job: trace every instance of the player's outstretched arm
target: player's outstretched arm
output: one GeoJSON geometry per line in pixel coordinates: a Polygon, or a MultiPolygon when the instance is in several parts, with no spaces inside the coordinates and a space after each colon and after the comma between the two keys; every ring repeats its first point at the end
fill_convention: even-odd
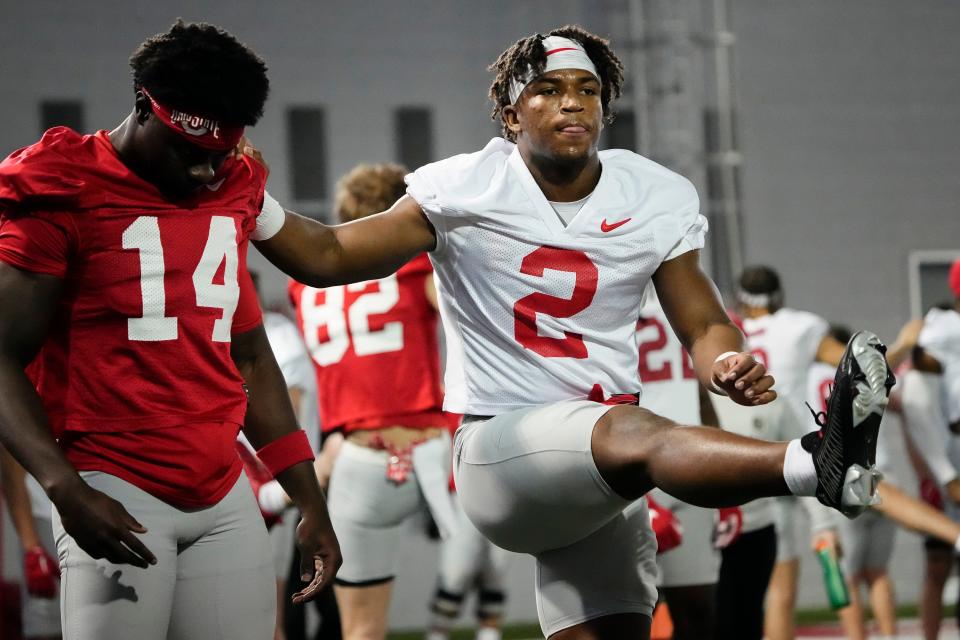
{"type": "Polygon", "coordinates": [[[321,287],[386,277],[418,254],[433,249],[436,243],[435,233],[416,201],[405,195],[387,211],[344,224],[327,225],[286,210],[281,229],[268,239],[253,242],[259,251],[275,265],[293,278],[310,286],[321,287]]]}
{"type": "Polygon", "coordinates": [[[878,492],[881,498],[880,503],[872,507],[900,525],[919,533],[934,537],[948,544],[956,546],[960,543],[960,523],[955,522],[938,510],[924,502],[910,496],[888,481],[884,480],[879,483],[878,492]]]}
{"type": "Polygon", "coordinates": [[[773,378],[766,373],[765,367],[746,352],[742,333],[730,320],[723,307],[715,285],[700,267],[698,250],[691,250],[660,265],[653,276],[653,281],[665,313],[673,329],[691,355],[699,381],[707,388],[719,388],[737,403],[750,406],[768,403],[776,398],[776,392],[772,390],[773,378]]]}
{"type": "Polygon", "coordinates": [[[143,568],[156,563],[155,557],[133,533],[146,533],[145,528],[130,515],[120,503],[86,484],[67,460],[51,434],[39,396],[23,370],[35,356],[47,335],[61,296],[62,282],[56,277],[22,271],[4,263],[0,264],[0,310],[0,441],[20,464],[38,480],[58,510],[65,531],[74,538],[80,547],[95,558],[105,558],[114,563],[130,564],[143,568]]]}
{"type": "MultiPolygon", "coordinates": [[[[259,325],[252,330],[232,336],[231,355],[246,383],[249,393],[249,402],[243,431],[253,446],[258,450],[300,430],[284,379],[271,349],[263,326],[259,325]]],[[[292,465],[277,473],[276,478],[299,509],[303,518],[297,529],[297,540],[301,557],[301,576],[308,585],[294,596],[294,603],[312,599],[333,579],[342,561],[338,542],[332,527],[311,458],[292,465]]]]}

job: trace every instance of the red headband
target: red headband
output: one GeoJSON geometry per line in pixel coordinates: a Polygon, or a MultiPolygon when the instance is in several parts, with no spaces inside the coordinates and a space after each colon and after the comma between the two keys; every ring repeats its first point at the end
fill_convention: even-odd
{"type": "Polygon", "coordinates": [[[949,272],[949,286],[955,296],[960,298],[960,258],[953,263],[949,272]]]}
{"type": "Polygon", "coordinates": [[[162,123],[195,145],[211,150],[224,151],[234,148],[238,143],[243,135],[245,128],[241,125],[226,125],[214,120],[170,109],[161,104],[151,96],[145,88],[141,88],[142,93],[150,100],[154,113],[162,123]]]}

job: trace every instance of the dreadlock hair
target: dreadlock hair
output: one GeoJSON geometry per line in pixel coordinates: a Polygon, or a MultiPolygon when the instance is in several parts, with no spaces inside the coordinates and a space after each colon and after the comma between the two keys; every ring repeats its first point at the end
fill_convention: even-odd
{"type": "MultiPolygon", "coordinates": [[[[491,119],[501,119],[503,135],[506,139],[515,142],[515,136],[502,119],[502,108],[511,104],[509,92],[511,79],[524,77],[531,70],[535,76],[542,74],[546,64],[546,53],[542,45],[544,35],[537,33],[519,40],[503,52],[487,70],[497,74],[489,90],[489,97],[494,103],[491,119]]],[[[609,41],[593,34],[576,25],[568,25],[549,32],[548,36],[559,36],[578,41],[598,70],[601,87],[601,100],[604,122],[608,124],[613,121],[614,115],[610,108],[611,102],[620,97],[624,78],[624,66],[610,47],[609,41]]]]}
{"type": "Polygon", "coordinates": [[[361,164],[354,168],[337,182],[335,200],[335,212],[340,222],[347,222],[384,211],[390,207],[407,192],[404,177],[408,172],[406,168],[398,164],[361,164]]]}
{"type": "Polygon", "coordinates": [[[747,294],[764,295],[769,296],[771,302],[768,306],[769,311],[773,312],[782,307],[783,303],[783,293],[779,276],[775,270],[765,265],[754,265],[745,268],[739,277],[739,288],[747,294]]]}
{"type": "Polygon", "coordinates": [[[269,89],[266,64],[259,56],[224,29],[205,23],[188,23],[178,20],[167,32],[157,34],[147,39],[135,50],[130,59],[135,91],[146,88],[155,99],[170,108],[236,125],[253,126],[262,115],[269,89]]]}

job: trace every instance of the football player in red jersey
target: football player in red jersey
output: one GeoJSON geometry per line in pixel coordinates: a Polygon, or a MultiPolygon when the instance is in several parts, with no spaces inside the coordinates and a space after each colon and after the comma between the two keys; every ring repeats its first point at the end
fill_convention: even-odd
{"type": "MultiPolygon", "coordinates": [[[[341,539],[344,563],[336,579],[335,588],[345,638],[349,640],[384,638],[387,626],[387,613],[404,522],[418,511],[428,507],[442,530],[456,526],[447,486],[451,458],[447,416],[443,412],[433,272],[426,254],[419,254],[393,274],[376,280],[317,289],[292,281],[289,288],[297,319],[316,369],[322,426],[327,433],[340,430],[345,438],[333,465],[328,496],[331,519],[341,539]]],[[[405,194],[404,168],[397,165],[359,165],[338,182],[335,209],[340,222],[354,221],[385,209],[405,194]]]]}
{"type": "Polygon", "coordinates": [[[167,32],[148,38],[131,57],[135,100],[133,111],[114,131],[83,135],[59,126],[0,164],[0,349],[0,441],[36,477],[56,507],[54,526],[63,578],[62,610],[68,637],[77,639],[266,638],[272,635],[276,605],[267,533],[233,447],[240,425],[264,462],[304,514],[298,532],[307,586],[295,599],[309,599],[336,574],[340,553],[312,466],[313,454],[296,421],[282,377],[268,345],[246,263],[247,247],[263,197],[264,167],[231,153],[246,126],[259,120],[268,91],[265,63],[228,33],[210,25],[177,23],[167,32]]]}

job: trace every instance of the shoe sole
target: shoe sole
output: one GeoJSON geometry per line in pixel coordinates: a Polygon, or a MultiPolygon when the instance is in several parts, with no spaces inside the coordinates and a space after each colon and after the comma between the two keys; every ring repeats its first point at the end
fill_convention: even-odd
{"type": "Polygon", "coordinates": [[[866,443],[866,466],[854,463],[845,472],[840,511],[849,518],[856,517],[868,507],[879,503],[876,488],[883,475],[875,469],[876,449],[881,421],[889,400],[889,389],[892,385],[882,343],[876,335],[867,331],[860,331],[851,338],[850,349],[860,371],[859,379],[854,383],[857,392],[852,402],[852,428],[866,430],[862,436],[866,443]]]}
{"type": "Polygon", "coordinates": [[[852,402],[852,420],[854,429],[866,429],[864,436],[867,443],[867,467],[872,468],[875,463],[877,439],[881,420],[887,406],[889,389],[888,384],[889,369],[884,354],[885,349],[877,336],[871,332],[861,331],[854,335],[850,343],[851,352],[859,367],[861,379],[855,382],[857,393],[852,402]]]}

